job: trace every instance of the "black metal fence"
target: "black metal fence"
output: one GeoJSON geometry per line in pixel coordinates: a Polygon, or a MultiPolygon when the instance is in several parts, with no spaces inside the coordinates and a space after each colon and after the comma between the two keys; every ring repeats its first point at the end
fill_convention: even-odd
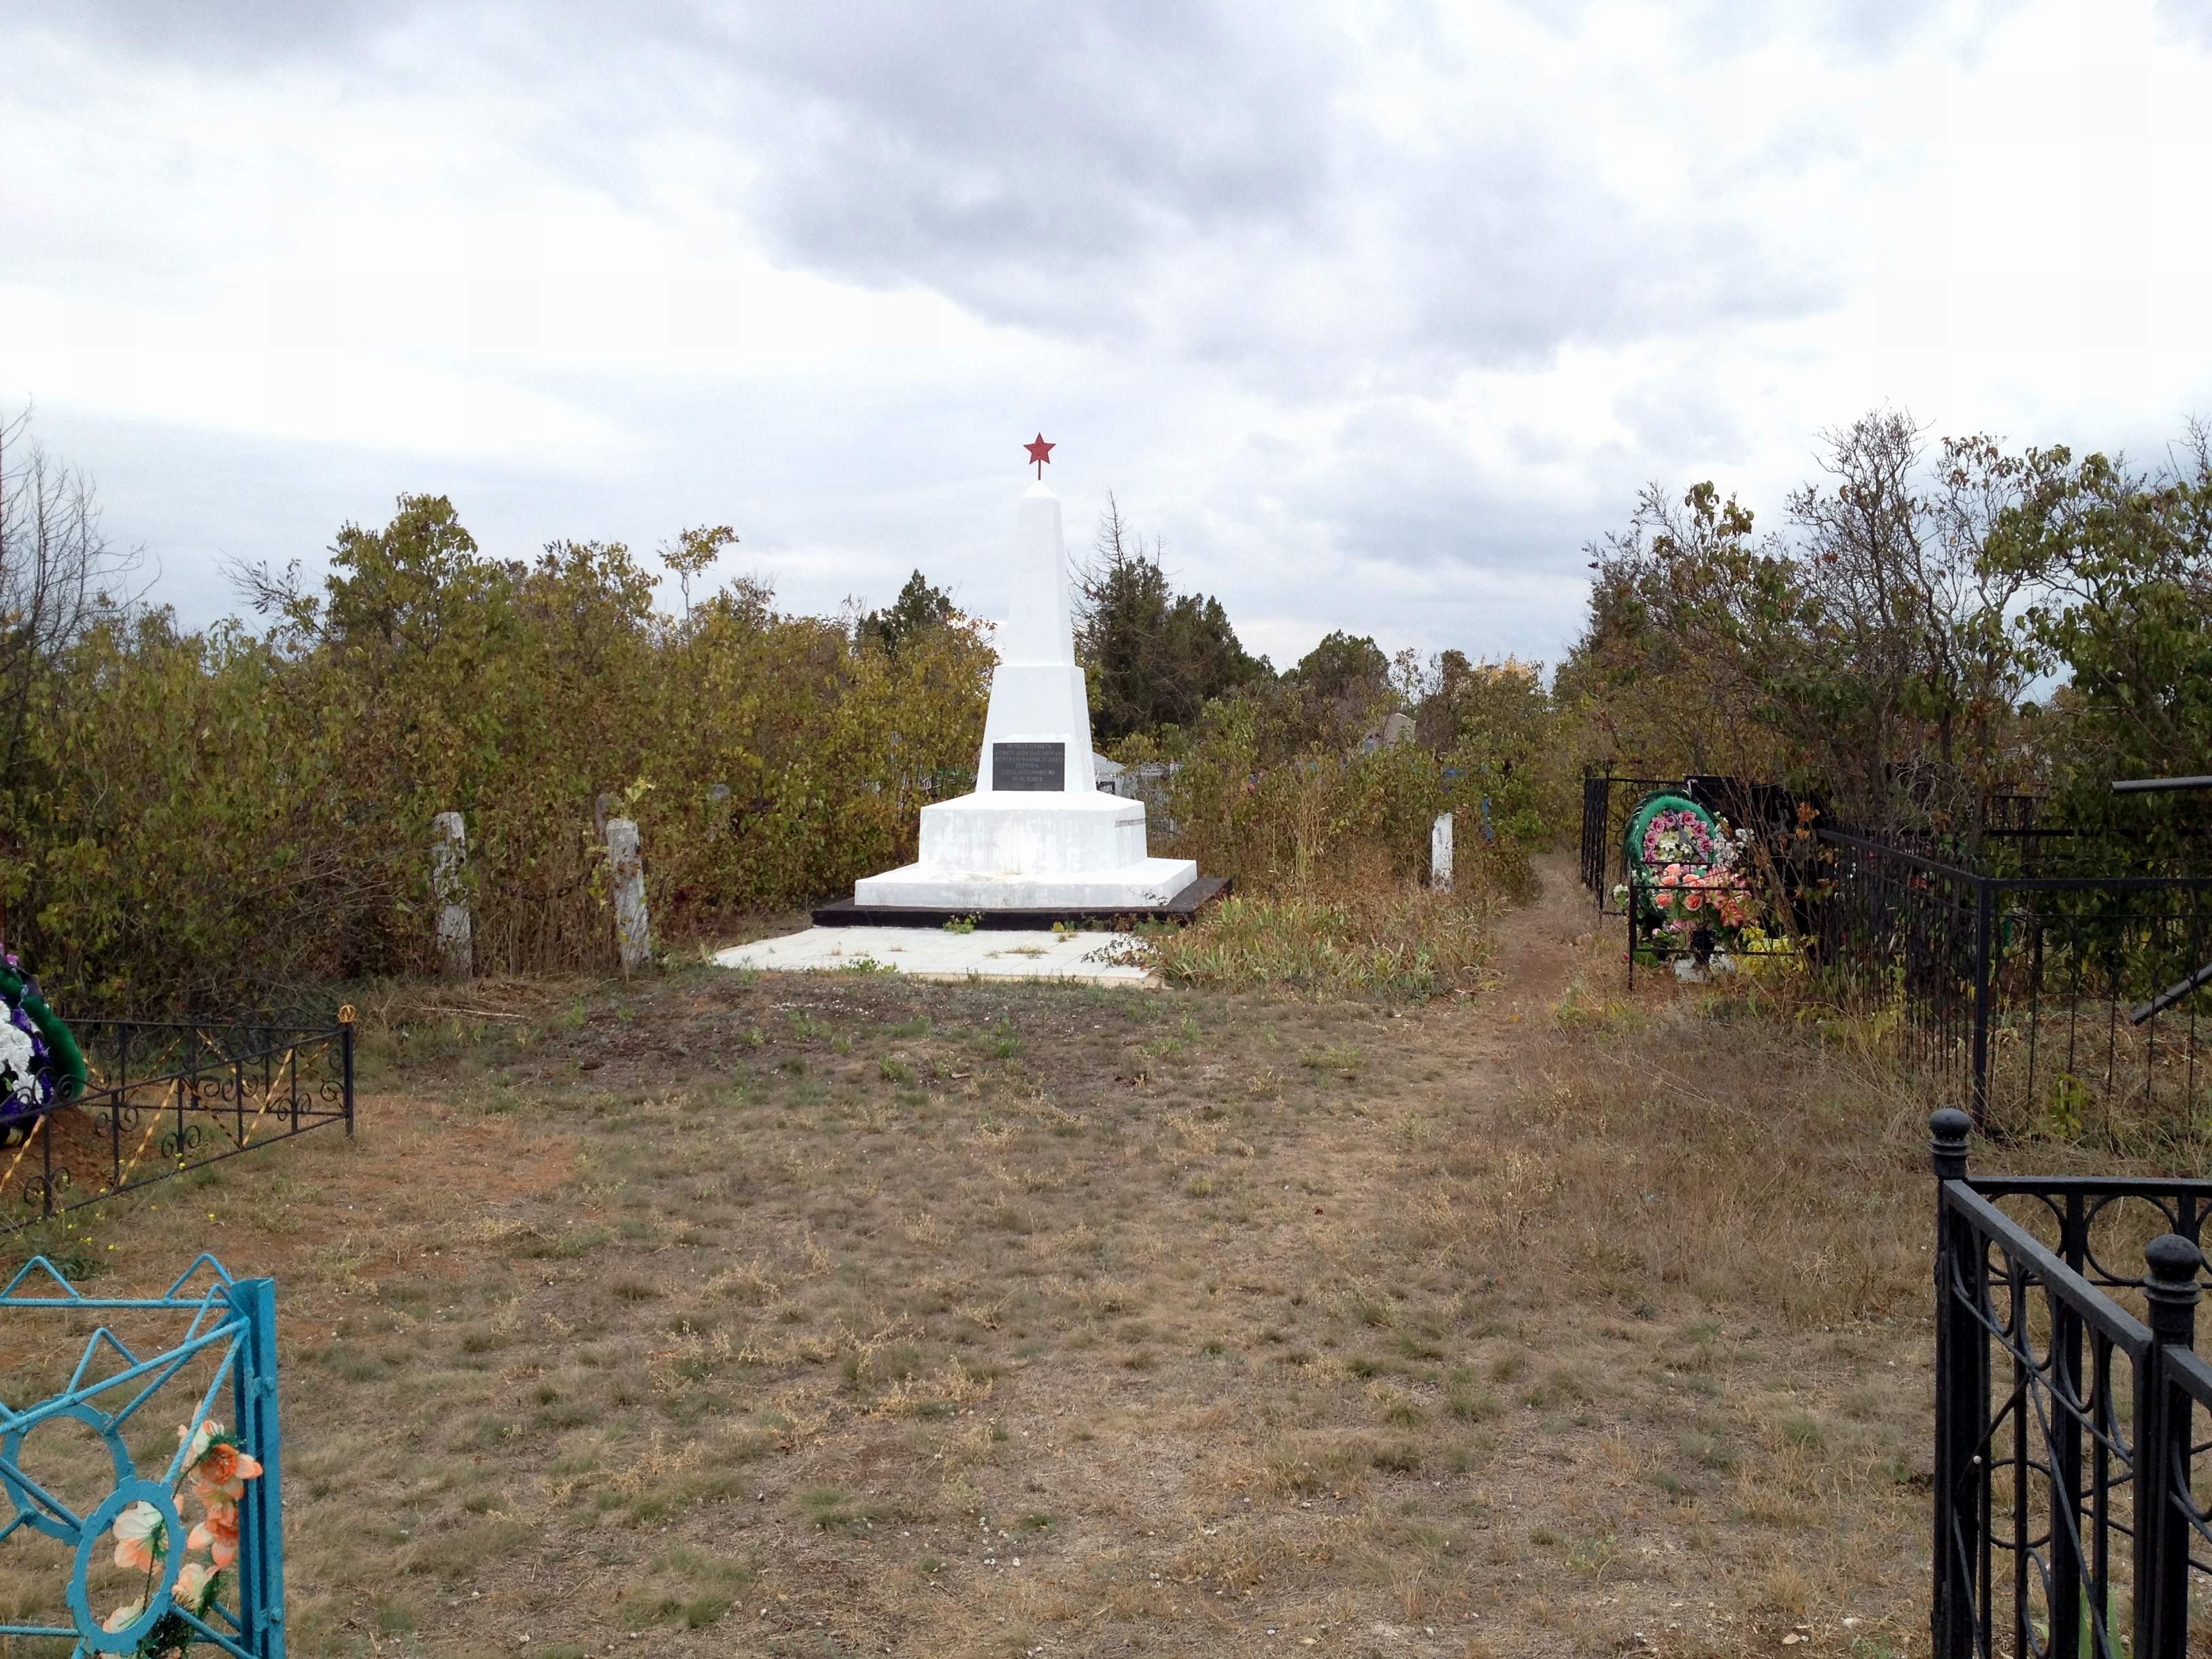
{"type": "Polygon", "coordinates": [[[1822,830],[1824,866],[1815,916],[1817,960],[1861,1009],[1896,1012],[1907,1057],[1915,1072],[1966,1103],[1978,1127],[2000,1131],[2036,1125],[2069,1133],[2168,1128],[2197,1121],[2212,1104],[2212,1027],[2202,1007],[2212,967],[2212,877],[1990,875],[1850,830],[1822,830]]]}
{"type": "Polygon", "coordinates": [[[2212,1422],[2212,1370],[2191,1351],[2211,1182],[2184,1180],[1970,1176],[1967,1115],[1949,1109],[1930,1119],[1937,1200],[1932,1632],[1936,1659],[2044,1655],[2066,1659],[2179,1659],[2212,1643],[2212,1529],[2196,1486],[2212,1472],[2212,1443],[2196,1438],[2199,1422],[2212,1422]],[[2148,1272],[2129,1274],[2124,1261],[2139,1251],[2148,1272]]]}
{"type": "Polygon", "coordinates": [[[0,1231],[6,1231],[318,1128],[341,1125],[350,1137],[355,1119],[355,1037],[350,1008],[327,1026],[82,1019],[70,1024],[87,1059],[90,1081],[82,1096],[43,1115],[17,1145],[0,1148],[0,1231]]]}
{"type": "Polygon", "coordinates": [[[1627,823],[1637,802],[1656,789],[1680,789],[1679,781],[1618,777],[1607,773],[1585,775],[1579,846],[1583,882],[1593,896],[1601,916],[1622,915],[1624,906],[1613,896],[1614,889],[1628,878],[1621,860],[1627,823]]]}

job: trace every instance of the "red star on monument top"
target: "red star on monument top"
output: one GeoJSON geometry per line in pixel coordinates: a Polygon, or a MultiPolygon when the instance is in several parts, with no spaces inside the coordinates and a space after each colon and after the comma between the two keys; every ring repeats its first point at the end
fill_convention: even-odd
{"type": "Polygon", "coordinates": [[[1041,480],[1042,465],[1048,462],[1050,451],[1056,446],[1043,441],[1041,432],[1034,441],[1024,446],[1030,459],[1037,466],[1037,476],[1041,480]]]}

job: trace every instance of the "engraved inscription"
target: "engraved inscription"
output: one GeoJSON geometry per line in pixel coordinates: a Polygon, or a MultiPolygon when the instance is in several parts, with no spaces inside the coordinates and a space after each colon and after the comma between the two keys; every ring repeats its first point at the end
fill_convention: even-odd
{"type": "Polygon", "coordinates": [[[999,742],[993,744],[993,787],[998,791],[1061,792],[1065,785],[1066,744],[1059,743],[1033,742],[999,742]]]}

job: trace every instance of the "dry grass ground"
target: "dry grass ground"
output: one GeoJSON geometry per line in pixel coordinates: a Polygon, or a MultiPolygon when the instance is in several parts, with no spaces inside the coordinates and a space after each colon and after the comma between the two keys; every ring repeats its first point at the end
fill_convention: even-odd
{"type": "Polygon", "coordinates": [[[99,1224],[110,1285],[152,1285],[202,1247],[281,1285],[295,1655],[1341,1654],[1898,1654],[1924,1650],[1929,1186],[1920,1110],[1822,1048],[1669,984],[1624,1001],[1617,964],[1560,863],[1541,901],[1500,919],[1499,989],[1413,1008],[1196,994],[905,983],[881,975],[757,979],[691,969],[647,983],[481,987],[368,1036],[360,1140],[308,1139],[155,1190],[99,1224]]]}

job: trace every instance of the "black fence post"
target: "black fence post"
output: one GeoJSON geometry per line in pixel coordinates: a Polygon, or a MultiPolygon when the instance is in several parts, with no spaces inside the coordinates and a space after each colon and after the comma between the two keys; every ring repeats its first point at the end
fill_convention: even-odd
{"type": "Polygon", "coordinates": [[[356,1125],[356,1024],[354,1008],[349,1004],[339,1010],[343,1100],[346,1133],[349,1139],[354,1137],[356,1125]]]}
{"type": "Polygon", "coordinates": [[[1987,1334],[1974,1316],[1984,1266],[1971,1229],[1952,1214],[1944,1197],[1944,1183],[1966,1178],[1971,1118],[1958,1109],[1944,1109],[1930,1116],[1930,1148],[1937,1188],[1934,1276],[1936,1293],[1936,1433],[1934,1478],[1931,1631],[1936,1659],[1970,1659],[1976,1650],[1978,1564],[1981,1556],[1987,1463],[1979,1459],[1988,1411],[1987,1334]]]}
{"type": "Polygon", "coordinates": [[[2144,1250],[2150,1273],[2144,1284],[2153,1345],[2137,1385],[2136,1525],[2135,1652],[2137,1659],[2185,1659],[2187,1645],[2190,1532],[2173,1498],[2177,1488],[2185,1492],[2189,1477],[2191,1423],[2189,1398],[2167,1380],[2165,1350],[2191,1347],[2200,1290],[2196,1275],[2205,1261],[2199,1247],[2177,1234],[2154,1237],[2144,1250]]]}
{"type": "Polygon", "coordinates": [[[1627,947],[1627,987],[1632,993],[1634,987],[1638,927],[1638,891],[1632,871],[1627,873],[1627,897],[1626,906],[1627,947]]]}
{"type": "MultiPolygon", "coordinates": [[[[2076,1517],[2071,1537],[2064,1548],[2054,1525],[2049,1561],[2050,1659],[2104,1659],[2093,1650],[2085,1655],[2084,1634],[2094,1632],[2109,1609],[2095,1608],[2096,1619],[2085,1620],[2085,1595],[2088,1594],[2081,1547],[2079,1518],[2084,1514],[2082,1423],[2077,1413],[2063,1408],[2054,1412],[2045,1431],[2049,1451],[2050,1511],[2055,1516],[2076,1517]]],[[[2091,1397],[2084,1376],[2085,1331],[2081,1314],[2068,1300],[2054,1298],[2052,1308],[2050,1362],[2052,1369],[2052,1392],[2060,1401],[2086,1401],[2091,1397]]],[[[2087,1266],[2087,1218],[2081,1194],[2068,1194],[2061,1222],[2059,1255],[2069,1267],[2080,1273],[2087,1266]]],[[[2090,1634],[2087,1647],[2094,1650],[2094,1636],[2090,1634]]]]}
{"type": "Polygon", "coordinates": [[[1602,915],[1607,896],[1611,854],[1610,833],[1613,777],[1609,763],[1598,783],[1595,830],[1595,899],[1599,914],[1602,915]]]}
{"type": "Polygon", "coordinates": [[[1975,878],[1974,1002],[1972,1017],[1971,1114],[1976,1129],[1985,1129],[1989,1099],[1989,1034],[1992,1003],[1994,937],[1994,890],[1986,877],[1975,878]]]}
{"type": "Polygon", "coordinates": [[[1594,814],[1601,820],[1607,788],[1596,773],[1585,769],[1578,853],[1583,877],[1601,915],[1604,906],[1601,824],[1594,824],[1594,814]]]}

